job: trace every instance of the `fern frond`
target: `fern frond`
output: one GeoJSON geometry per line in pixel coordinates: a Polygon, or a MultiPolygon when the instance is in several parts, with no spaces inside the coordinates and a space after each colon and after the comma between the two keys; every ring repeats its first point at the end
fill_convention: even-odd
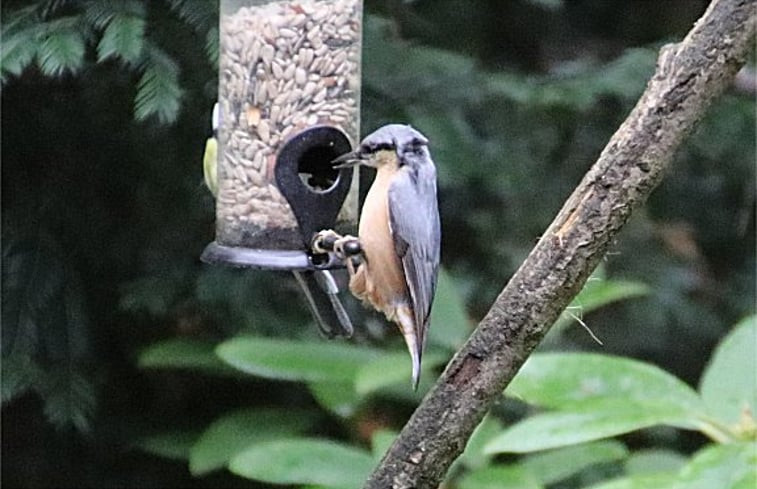
{"type": "Polygon", "coordinates": [[[219,32],[217,27],[213,27],[207,32],[206,37],[205,50],[209,60],[214,66],[218,66],[219,52],[219,32]]]}
{"type": "Polygon", "coordinates": [[[86,22],[97,30],[103,30],[107,25],[118,12],[118,9],[116,4],[121,2],[106,1],[102,0],[90,0],[83,3],[82,15],[86,22]]]}
{"type": "Polygon", "coordinates": [[[161,123],[170,123],[176,120],[180,107],[180,102],[183,92],[179,85],[179,72],[178,65],[169,55],[153,44],[145,44],[145,59],[143,65],[143,73],[137,85],[137,93],[135,97],[135,119],[142,121],[155,115],[161,123]]]}
{"type": "Polygon", "coordinates": [[[90,421],[94,414],[97,404],[96,389],[82,367],[69,369],[64,365],[49,371],[37,388],[38,392],[45,401],[44,410],[47,419],[53,424],[61,427],[71,425],[81,432],[87,432],[90,427],[90,421]]]}
{"type": "Polygon", "coordinates": [[[32,27],[22,31],[17,32],[12,35],[3,35],[3,44],[0,53],[0,79],[4,83],[9,75],[18,76],[33,62],[37,53],[37,38],[39,33],[39,29],[32,27]]]}
{"type": "Polygon", "coordinates": [[[37,53],[38,41],[41,31],[40,26],[37,22],[36,6],[32,6],[15,11],[3,25],[1,33],[2,41],[0,48],[0,81],[4,83],[9,75],[18,76],[33,62],[37,53]]]}
{"type": "Polygon", "coordinates": [[[35,7],[39,13],[40,17],[43,19],[48,19],[54,14],[58,12],[66,6],[70,4],[77,3],[77,0],[48,0],[41,3],[35,7]]]}
{"type": "Polygon", "coordinates": [[[85,41],[79,23],[80,19],[76,16],[57,19],[43,24],[42,40],[37,52],[39,67],[44,74],[50,76],[58,76],[68,71],[74,73],[82,67],[84,61],[85,47],[85,41]]]}
{"type": "Polygon", "coordinates": [[[3,245],[2,292],[2,312],[3,334],[1,339],[3,366],[2,401],[6,402],[29,390],[38,391],[45,404],[45,411],[50,421],[60,426],[72,425],[81,430],[85,430],[93,412],[96,399],[94,383],[90,380],[87,368],[89,356],[89,324],[83,302],[83,293],[77,276],[61,255],[60,248],[50,237],[31,240],[9,239],[3,245]]]}
{"type": "Polygon", "coordinates": [[[98,63],[110,57],[119,57],[127,63],[133,64],[137,62],[141,56],[144,42],[145,22],[145,14],[143,4],[131,1],[133,2],[123,2],[124,5],[132,5],[128,10],[114,13],[108,21],[97,47],[98,57],[98,63]]]}
{"type": "Polygon", "coordinates": [[[196,30],[204,32],[212,26],[216,24],[218,17],[218,2],[205,0],[168,0],[171,10],[175,12],[179,18],[186,22],[196,30]]]}

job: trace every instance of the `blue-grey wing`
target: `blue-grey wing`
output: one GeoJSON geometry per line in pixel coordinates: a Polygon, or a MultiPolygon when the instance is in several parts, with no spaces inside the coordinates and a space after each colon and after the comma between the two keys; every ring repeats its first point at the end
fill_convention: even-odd
{"type": "Polygon", "coordinates": [[[436,172],[433,164],[425,164],[413,169],[404,165],[393,179],[388,192],[388,201],[390,225],[396,252],[401,258],[407,284],[412,300],[418,338],[421,345],[425,342],[425,334],[436,287],[440,256],[440,224],[436,191],[436,172]]]}

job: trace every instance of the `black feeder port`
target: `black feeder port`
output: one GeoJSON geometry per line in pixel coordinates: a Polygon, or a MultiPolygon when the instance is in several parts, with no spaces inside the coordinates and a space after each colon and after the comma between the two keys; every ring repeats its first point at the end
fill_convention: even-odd
{"type": "Polygon", "coordinates": [[[221,245],[216,242],[210,243],[203,252],[201,260],[207,263],[262,269],[298,271],[338,268],[343,267],[343,263],[332,255],[314,255],[308,251],[314,234],[325,229],[334,229],[337,223],[337,217],[352,185],[353,168],[334,169],[332,164],[333,160],[352,150],[348,137],[340,129],[329,126],[315,126],[302,131],[288,140],[282,147],[277,155],[274,169],[276,186],[284,197],[291,208],[297,223],[301,245],[300,249],[268,249],[221,245]]]}

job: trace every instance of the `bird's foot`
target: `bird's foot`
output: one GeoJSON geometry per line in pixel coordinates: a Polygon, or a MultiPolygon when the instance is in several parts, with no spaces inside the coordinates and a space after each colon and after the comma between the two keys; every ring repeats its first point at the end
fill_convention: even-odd
{"type": "Polygon", "coordinates": [[[319,254],[333,252],[338,259],[345,261],[351,260],[352,257],[360,254],[362,249],[358,238],[350,235],[340,235],[332,230],[322,230],[315,235],[311,242],[311,248],[314,253],[319,254]]]}

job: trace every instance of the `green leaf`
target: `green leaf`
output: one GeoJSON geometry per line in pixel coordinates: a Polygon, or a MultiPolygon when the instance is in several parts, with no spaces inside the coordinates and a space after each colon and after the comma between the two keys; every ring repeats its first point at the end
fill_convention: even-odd
{"type": "Polygon", "coordinates": [[[476,428],[469,439],[460,460],[467,468],[472,469],[482,468],[490,463],[492,456],[485,452],[484,448],[488,443],[502,432],[502,424],[497,418],[491,415],[487,414],[482,421],[476,428]]]}
{"type": "Polygon", "coordinates": [[[618,478],[592,485],[588,489],[673,489],[676,483],[676,475],[673,473],[660,473],[656,474],[639,474],[627,477],[618,478]]]}
{"type": "Polygon", "coordinates": [[[371,441],[371,450],[375,462],[378,463],[384,455],[390,448],[393,443],[398,436],[397,432],[385,429],[379,429],[372,434],[371,441]]]}
{"type": "Polygon", "coordinates": [[[76,72],[82,67],[84,60],[85,44],[81,29],[77,24],[77,17],[57,19],[47,23],[44,27],[44,33],[42,37],[42,42],[38,50],[39,67],[46,76],[58,76],[66,72],[76,72]]]}
{"type": "Polygon", "coordinates": [[[299,409],[275,409],[258,408],[240,410],[225,415],[213,422],[203,433],[190,450],[189,459],[189,469],[194,476],[200,476],[223,467],[236,455],[252,445],[261,441],[287,437],[304,431],[313,425],[315,421],[312,413],[299,409]]]}
{"type": "MultiPolygon", "coordinates": [[[[361,366],[357,372],[355,380],[355,389],[358,394],[365,396],[386,387],[396,385],[410,385],[410,360],[408,354],[403,352],[385,354],[361,366]]],[[[447,356],[437,352],[426,352],[423,357],[422,371],[425,376],[430,375],[430,370],[441,365],[447,360],[447,356]]]]}
{"type": "Polygon", "coordinates": [[[667,407],[672,415],[692,418],[702,412],[701,400],[690,387],[675,377],[652,365],[631,359],[606,355],[582,353],[546,353],[531,355],[505,392],[537,406],[566,410],[608,399],[618,400],[639,409],[648,404],[654,408],[667,407]]]}
{"type": "Polygon", "coordinates": [[[105,29],[97,47],[98,57],[98,62],[101,62],[111,57],[119,57],[127,63],[135,63],[140,59],[142,52],[144,38],[145,22],[144,18],[132,15],[124,15],[120,14],[114,16],[105,29]]]}
{"type": "Polygon", "coordinates": [[[279,484],[314,484],[337,488],[353,488],[361,486],[369,474],[373,466],[373,459],[368,453],[350,446],[323,439],[294,438],[294,439],[270,441],[260,443],[233,458],[229,466],[233,473],[250,479],[279,484]]]}
{"type": "Polygon", "coordinates": [[[618,461],[628,456],[628,451],[622,443],[612,440],[608,440],[561,448],[530,456],[522,461],[522,466],[537,477],[543,484],[548,485],[568,478],[594,465],[618,461]]]}
{"type": "Polygon", "coordinates": [[[40,34],[42,30],[40,25],[32,22],[34,15],[33,10],[22,9],[3,25],[2,32],[3,47],[0,51],[0,71],[4,80],[9,75],[17,76],[33,62],[37,52],[40,34]]]}
{"type": "Polygon", "coordinates": [[[739,322],[718,346],[703,374],[700,385],[701,394],[709,413],[724,424],[735,425],[741,420],[744,412],[757,413],[757,316],[751,316],[739,322]]]}
{"type": "Polygon", "coordinates": [[[664,449],[635,450],[625,463],[625,469],[628,474],[676,473],[683,467],[688,458],[677,452],[664,449]]]}
{"type": "Polygon", "coordinates": [[[236,375],[236,371],[221,361],[215,354],[215,344],[207,342],[185,338],[173,338],[153,344],[141,351],[138,358],[138,366],[145,369],[152,368],[189,369],[196,370],[211,374],[236,375]]]}
{"type": "Polygon", "coordinates": [[[360,366],[377,358],[380,353],[376,350],[345,344],[318,342],[291,341],[266,338],[240,337],[226,341],[216,348],[217,355],[231,366],[249,374],[272,379],[311,382],[352,382],[360,366]]]}
{"type": "Polygon", "coordinates": [[[142,437],[135,442],[134,446],[146,452],[160,457],[178,460],[186,460],[189,458],[190,450],[199,436],[198,432],[177,430],[163,432],[142,437]]]}
{"type": "Polygon", "coordinates": [[[181,100],[183,93],[179,84],[179,71],[178,66],[172,58],[160,49],[149,43],[144,43],[145,58],[142,75],[137,85],[137,92],[135,96],[135,119],[142,121],[154,116],[163,124],[174,122],[178,116],[181,100]]]}
{"type": "Polygon", "coordinates": [[[753,443],[738,443],[726,445],[711,445],[697,452],[689,463],[679,473],[675,489],[753,489],[757,480],[757,447],[753,443]]]}
{"type": "Polygon", "coordinates": [[[217,66],[219,57],[219,33],[217,27],[213,27],[208,31],[206,35],[205,50],[207,56],[209,60],[213,66],[217,66]]]}
{"type": "Polygon", "coordinates": [[[487,466],[473,471],[462,477],[457,486],[460,489],[540,489],[543,487],[533,475],[522,467],[511,465],[496,465],[494,466],[487,466]]]}
{"type": "Polygon", "coordinates": [[[586,283],[582,290],[566,309],[552,329],[558,331],[562,329],[578,318],[582,318],[584,315],[603,307],[611,303],[632,298],[643,296],[649,293],[649,287],[645,284],[638,282],[614,279],[606,279],[601,271],[592,276],[586,283]]]}
{"type": "Polygon", "coordinates": [[[317,402],[324,408],[342,418],[348,418],[354,413],[360,403],[361,397],[356,393],[352,382],[310,382],[308,386],[311,393],[317,402]]]}
{"type": "Polygon", "coordinates": [[[82,366],[77,367],[68,365],[62,365],[47,372],[35,388],[45,401],[44,410],[47,419],[55,425],[60,426],[71,425],[81,432],[87,432],[90,428],[91,420],[94,416],[97,403],[97,397],[95,387],[89,377],[90,373],[82,366]]]}
{"type": "Polygon", "coordinates": [[[472,331],[462,296],[456,288],[453,278],[445,269],[440,269],[437,288],[430,318],[430,325],[428,341],[430,345],[436,345],[454,351],[461,345],[472,331]]]}
{"type": "Polygon", "coordinates": [[[31,353],[25,351],[25,346],[19,349],[11,352],[2,358],[2,381],[1,386],[2,398],[2,403],[4,404],[23,394],[36,385],[38,385],[45,376],[45,372],[34,360],[31,353]]]}
{"type": "Polygon", "coordinates": [[[484,450],[488,453],[502,453],[509,452],[522,453],[560,447],[602,439],[661,424],[683,427],[694,428],[685,424],[685,414],[677,411],[671,412],[671,405],[661,398],[655,406],[651,402],[641,406],[618,399],[607,399],[586,404],[581,407],[576,407],[569,411],[556,411],[532,416],[512,426],[488,444],[484,450]]]}

